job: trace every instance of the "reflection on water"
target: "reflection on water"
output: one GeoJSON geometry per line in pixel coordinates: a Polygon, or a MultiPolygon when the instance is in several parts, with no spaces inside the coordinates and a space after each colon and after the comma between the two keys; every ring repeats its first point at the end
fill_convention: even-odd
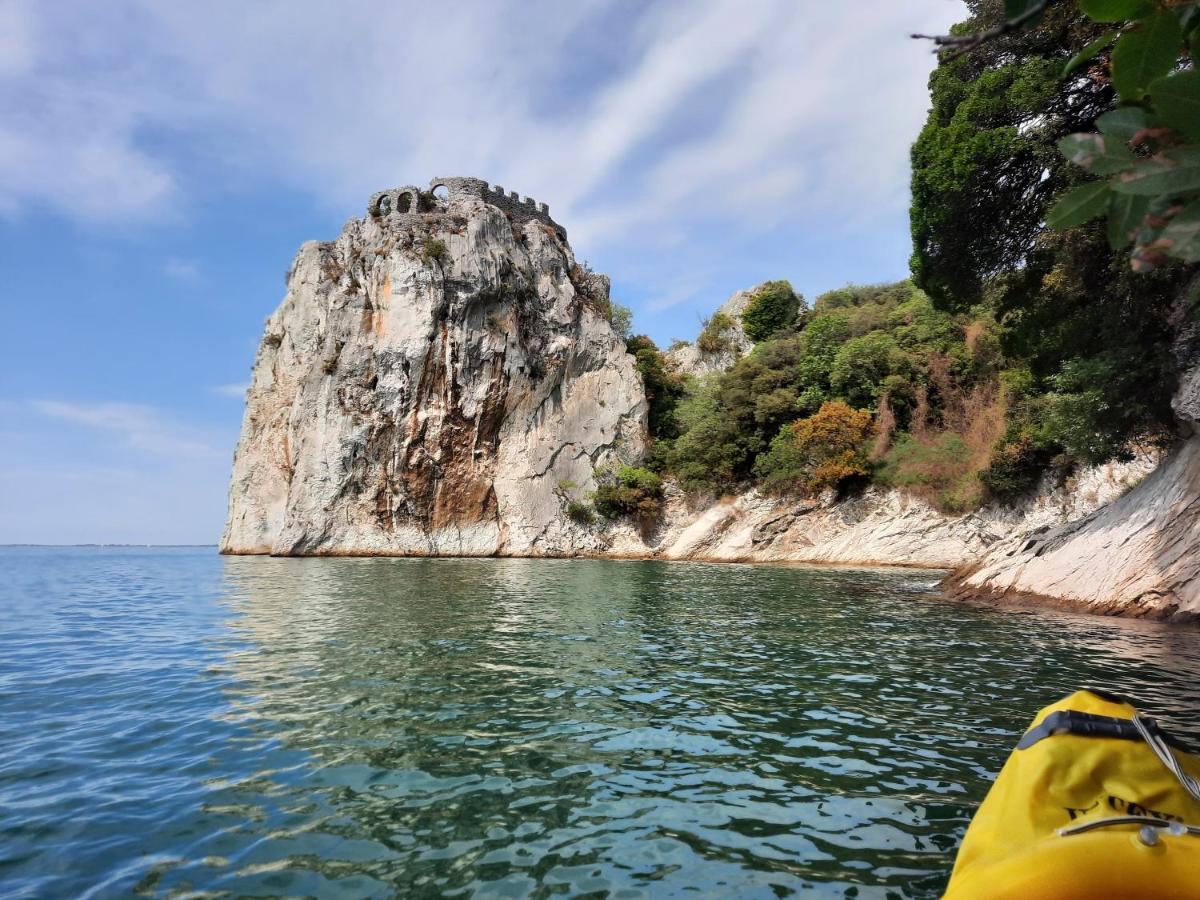
{"type": "MultiPolygon", "coordinates": [[[[20,651],[0,664],[0,707],[16,747],[1,748],[0,825],[0,893],[37,895],[211,892],[262,895],[390,896],[669,895],[697,890],[707,895],[935,896],[970,813],[1035,709],[1082,684],[1104,684],[1130,692],[1175,729],[1196,737],[1200,634],[1161,626],[1039,612],[979,609],[932,598],[930,573],[595,561],[491,560],[217,559],[199,552],[129,558],[97,552],[68,559],[0,554],[14,576],[2,590],[41,632],[41,653],[20,651]],[[119,663],[101,664],[98,649],[119,645],[119,663]],[[38,584],[48,566],[59,569],[51,584],[38,584]]],[[[9,621],[0,632],[0,652],[20,643],[22,624],[9,621]]]]}

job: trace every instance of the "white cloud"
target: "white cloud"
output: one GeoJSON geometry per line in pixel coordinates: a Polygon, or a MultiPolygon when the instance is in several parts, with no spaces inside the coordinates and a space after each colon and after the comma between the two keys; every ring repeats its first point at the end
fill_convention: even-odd
{"type": "Polygon", "coordinates": [[[213,392],[223,396],[239,399],[243,400],[250,386],[249,382],[243,383],[234,383],[218,385],[213,387],[213,392]]]}
{"type": "Polygon", "coordinates": [[[152,407],[138,404],[116,403],[95,403],[91,404],[44,400],[30,402],[35,410],[45,415],[116,435],[130,448],[153,454],[175,457],[206,458],[228,457],[227,451],[218,449],[212,441],[196,429],[170,420],[152,407]]]}
{"type": "Polygon", "coordinates": [[[199,265],[194,261],[176,258],[170,258],[163,264],[163,271],[168,277],[180,281],[194,281],[199,275],[199,265]]]}
{"type": "Polygon", "coordinates": [[[943,28],[962,14],[962,3],[937,0],[832,4],[778,0],[678,0],[642,7],[609,0],[578,3],[474,1],[448,5],[272,1],[181,4],[126,0],[100,5],[77,0],[60,4],[9,3],[0,32],[0,208],[42,203],[89,222],[163,216],[213,187],[204,177],[215,171],[222,185],[271,179],[310,190],[344,212],[379,187],[443,174],[474,173],[545,200],[584,241],[616,241],[630,229],[678,221],[699,211],[753,224],[775,221],[799,203],[848,208],[903,202],[908,146],[924,113],[930,53],[906,33],[943,28]],[[590,63],[586,53],[597,44],[609,50],[590,63]]]}

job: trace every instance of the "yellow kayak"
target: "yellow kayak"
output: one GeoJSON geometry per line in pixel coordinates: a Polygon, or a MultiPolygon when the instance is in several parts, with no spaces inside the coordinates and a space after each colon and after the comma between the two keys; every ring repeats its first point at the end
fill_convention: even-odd
{"type": "Polygon", "coordinates": [[[1019,898],[1023,900],[1063,900],[1103,898],[1200,898],[1200,760],[1122,698],[1092,690],[1077,692],[1040,711],[999,774],[964,835],[945,897],[950,900],[1019,898]]]}

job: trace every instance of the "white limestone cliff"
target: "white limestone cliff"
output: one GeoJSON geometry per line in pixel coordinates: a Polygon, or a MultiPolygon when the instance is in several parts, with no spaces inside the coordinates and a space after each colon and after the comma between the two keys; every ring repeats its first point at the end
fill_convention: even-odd
{"type": "Polygon", "coordinates": [[[486,555],[559,552],[575,548],[560,483],[592,487],[594,470],[614,460],[640,458],[644,443],[645,400],[641,380],[607,318],[608,280],[579,270],[563,234],[542,206],[508,197],[473,179],[443,179],[451,195],[441,202],[413,189],[374,197],[368,217],[350,220],[334,242],[304,244],[294,261],[284,302],[268,320],[257,356],[231,482],[229,514],[220,549],[226,553],[486,555]]]}
{"type": "Polygon", "coordinates": [[[726,300],[716,313],[727,317],[732,324],[720,333],[724,348],[706,353],[696,342],[677,344],[668,351],[667,356],[681,374],[700,377],[725,371],[754,348],[754,344],[745,333],[741,323],[741,316],[760,286],[752,289],[737,291],[726,300]]]}
{"type": "MultiPolygon", "coordinates": [[[[651,529],[625,522],[575,521],[567,514],[570,500],[585,500],[605,466],[640,460],[645,448],[646,400],[634,362],[608,321],[608,280],[576,266],[567,238],[544,207],[473,179],[443,179],[450,195],[440,202],[414,187],[374,195],[366,217],[349,221],[334,242],[304,244],[293,263],[284,300],[268,321],[257,356],[234,466],[222,552],[239,554],[320,555],[598,555],[700,560],[914,566],[958,569],[949,584],[958,595],[1047,600],[1101,612],[1183,619],[1200,617],[1200,368],[1184,379],[1175,407],[1191,434],[1156,470],[1152,457],[1088,469],[1061,485],[1049,481],[1018,505],[992,504],[966,516],[947,516],[912,496],[873,488],[850,500],[787,500],[751,491],[720,499],[690,500],[668,481],[664,515],[651,529]]],[[[726,353],[703,354],[689,344],[671,354],[682,371],[699,376],[723,371],[754,347],[735,324],[726,353]]],[[[720,308],[736,322],[754,291],[742,291],[720,308]]]]}

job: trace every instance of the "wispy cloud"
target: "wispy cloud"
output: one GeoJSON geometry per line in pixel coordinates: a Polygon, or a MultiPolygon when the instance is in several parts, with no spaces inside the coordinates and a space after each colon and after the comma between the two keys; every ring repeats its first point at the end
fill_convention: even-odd
{"type": "Polygon", "coordinates": [[[163,264],[163,272],[172,279],[185,282],[194,281],[200,274],[199,264],[194,261],[172,257],[163,264]]]}
{"type": "Polygon", "coordinates": [[[214,393],[224,396],[239,399],[243,399],[250,386],[248,381],[243,383],[234,383],[217,385],[212,388],[214,393]]]}
{"type": "Polygon", "coordinates": [[[218,448],[193,428],[171,421],[155,408],[138,404],[114,403],[86,404],[47,400],[31,401],[31,407],[41,414],[116,435],[130,448],[149,453],[177,457],[212,458],[226,456],[227,452],[218,448]]]}
{"type": "Polygon", "coordinates": [[[456,172],[476,173],[550,202],[585,240],[616,241],[628,229],[673,221],[702,210],[746,222],[768,221],[793,208],[801,192],[814,190],[835,206],[903,202],[907,148],[926,106],[925,81],[932,55],[904,36],[913,30],[945,26],[963,12],[961,2],[867,0],[847,5],[771,0],[671,0],[641,7],[610,0],[580,2],[464,2],[449,10],[417,3],[382,4],[357,0],[332,6],[314,0],[164,4],[143,0],[41,4],[20,0],[4,5],[6,65],[0,69],[0,202],[46,202],[82,220],[168,214],[184,194],[210,190],[209,183],[188,183],[200,144],[204,163],[221,167],[227,180],[264,178],[303,186],[343,209],[384,185],[456,172]],[[446,66],[446,41],[453,39],[454,66],[446,66]],[[317,44],[335,52],[311,53],[317,44]]]}

